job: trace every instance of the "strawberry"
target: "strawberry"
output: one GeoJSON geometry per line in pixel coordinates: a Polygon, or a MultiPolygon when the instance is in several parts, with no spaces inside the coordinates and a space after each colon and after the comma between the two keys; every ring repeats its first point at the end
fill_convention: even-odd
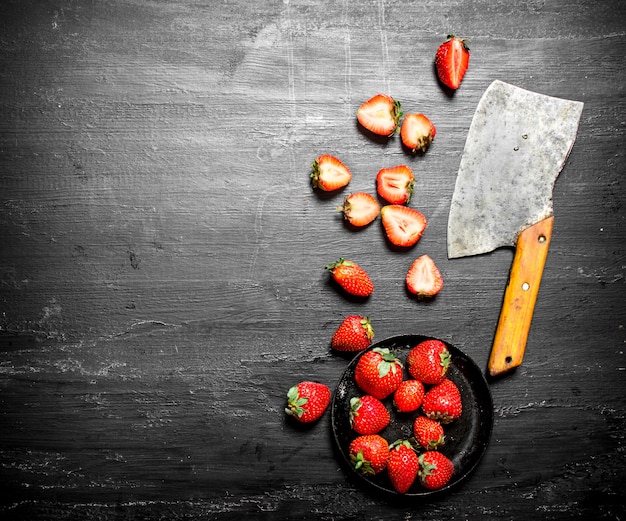
{"type": "Polygon", "coordinates": [[[431,339],[420,343],[411,350],[408,355],[406,361],[410,375],[414,378],[426,384],[434,385],[441,383],[446,376],[448,371],[451,359],[451,355],[445,344],[439,340],[431,339]]]}
{"type": "Polygon", "coordinates": [[[389,425],[390,421],[390,413],[382,402],[376,398],[370,395],[365,395],[361,397],[354,397],[350,399],[350,416],[349,414],[350,423],[354,431],[361,435],[372,434],[377,434],[389,425]]]}
{"type": "Polygon", "coordinates": [[[403,494],[407,492],[413,484],[419,472],[419,460],[415,451],[408,440],[398,440],[391,444],[387,464],[387,472],[394,488],[398,493],[403,494]]]}
{"type": "Polygon", "coordinates": [[[413,379],[402,381],[394,393],[394,397],[393,401],[399,413],[416,411],[421,406],[425,391],[424,386],[420,381],[413,379]]]}
{"type": "Polygon", "coordinates": [[[444,379],[442,382],[434,386],[425,394],[422,405],[422,410],[427,417],[433,419],[437,420],[444,424],[447,424],[460,417],[462,413],[462,405],[460,393],[457,386],[449,379],[444,379]]]}
{"type": "Polygon", "coordinates": [[[408,204],[412,195],[415,182],[414,175],[411,169],[405,165],[400,165],[394,167],[384,168],[379,171],[376,178],[378,194],[389,203],[394,204],[408,204]]]}
{"type": "Polygon", "coordinates": [[[351,261],[340,258],[335,263],[327,265],[325,268],[329,270],[334,280],[349,294],[360,297],[366,297],[372,294],[374,286],[367,272],[357,264],[351,261]]]}
{"type": "Polygon", "coordinates": [[[288,404],[285,410],[286,414],[292,416],[297,420],[304,423],[308,423],[318,420],[322,415],[330,403],[331,397],[331,392],[328,386],[315,382],[305,381],[299,383],[288,390],[287,396],[288,404]]]}
{"type": "Polygon", "coordinates": [[[349,450],[350,459],[355,469],[365,475],[374,475],[379,473],[386,469],[389,453],[389,449],[388,442],[381,436],[375,434],[373,435],[363,435],[356,438],[350,443],[349,450]]]}
{"type": "Polygon", "coordinates": [[[381,400],[385,398],[394,392],[403,380],[402,364],[388,348],[375,348],[364,353],[357,363],[355,370],[355,381],[362,391],[375,397],[381,400]]]}
{"type": "Polygon", "coordinates": [[[418,151],[425,153],[432,142],[436,134],[436,128],[429,118],[423,114],[419,113],[406,114],[402,124],[400,133],[402,142],[405,147],[414,153],[418,151]]]}
{"type": "Polygon", "coordinates": [[[344,187],[350,182],[352,175],[347,166],[334,156],[325,154],[318,157],[312,164],[312,172],[310,175],[313,187],[318,188],[324,191],[333,191],[344,187]]]}
{"type": "Polygon", "coordinates": [[[374,336],[374,331],[369,318],[357,315],[350,315],[345,318],[332,337],[331,344],[332,348],[338,351],[359,351],[369,347],[374,336]]]}
{"type": "Polygon", "coordinates": [[[401,247],[410,247],[416,244],[421,237],[427,225],[427,221],[425,217],[421,212],[403,205],[385,205],[381,211],[381,216],[382,222],[387,238],[393,245],[401,247]]]}
{"type": "Polygon", "coordinates": [[[360,227],[365,226],[375,220],[380,212],[380,205],[373,196],[365,192],[356,192],[349,195],[344,199],[343,206],[338,206],[336,210],[342,211],[345,219],[354,226],[360,227]]]}
{"type": "Polygon", "coordinates": [[[428,450],[435,450],[445,443],[444,429],[440,423],[424,416],[418,416],[414,421],[413,429],[416,442],[422,447],[428,450]]]}
{"type": "Polygon", "coordinates": [[[452,89],[458,89],[463,78],[468,68],[470,55],[468,47],[465,40],[457,38],[453,35],[448,35],[448,39],[438,47],[435,57],[435,63],[437,72],[439,79],[443,84],[452,89]]]}
{"type": "Polygon", "coordinates": [[[385,136],[392,136],[397,128],[399,120],[402,115],[401,106],[400,102],[385,94],[378,94],[359,106],[357,113],[357,120],[363,127],[375,134],[385,136]]]}
{"type": "Polygon", "coordinates": [[[431,298],[438,294],[443,287],[443,278],[438,268],[432,258],[427,255],[422,255],[413,262],[408,271],[406,277],[406,284],[409,291],[421,298],[431,298]]]}
{"type": "Polygon", "coordinates": [[[431,490],[440,489],[448,483],[454,472],[454,468],[453,464],[445,455],[438,451],[426,451],[420,455],[418,459],[419,463],[419,469],[418,473],[420,481],[424,487],[431,490]]]}

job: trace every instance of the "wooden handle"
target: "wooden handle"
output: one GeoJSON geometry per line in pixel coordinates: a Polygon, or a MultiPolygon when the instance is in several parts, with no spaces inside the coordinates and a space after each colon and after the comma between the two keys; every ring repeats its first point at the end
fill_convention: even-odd
{"type": "Polygon", "coordinates": [[[522,361],[545,263],[552,234],[554,217],[550,217],[526,229],[519,235],[514,258],[495,335],[494,342],[488,363],[488,371],[493,376],[497,376],[510,370],[520,365],[522,361]]]}

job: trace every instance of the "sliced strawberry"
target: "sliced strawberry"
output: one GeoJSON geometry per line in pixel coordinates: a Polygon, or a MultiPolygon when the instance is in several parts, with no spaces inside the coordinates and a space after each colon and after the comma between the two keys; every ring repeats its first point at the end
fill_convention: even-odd
{"type": "Polygon", "coordinates": [[[435,263],[428,255],[422,255],[413,262],[408,271],[406,277],[406,282],[408,290],[419,297],[426,298],[433,297],[440,292],[443,287],[443,279],[440,272],[435,263]]]}
{"type": "Polygon", "coordinates": [[[363,127],[375,134],[383,136],[392,136],[397,128],[399,120],[402,115],[401,106],[400,102],[385,94],[378,94],[362,104],[357,111],[357,119],[363,127]]]}
{"type": "Polygon", "coordinates": [[[428,149],[436,134],[436,128],[428,117],[420,113],[414,113],[406,115],[403,121],[400,133],[404,146],[414,153],[418,150],[423,153],[428,149]]]}
{"type": "Polygon", "coordinates": [[[380,205],[373,196],[365,192],[356,192],[349,195],[344,199],[343,206],[338,206],[336,210],[342,211],[346,220],[354,226],[361,227],[371,223],[380,214],[380,205]]]}
{"type": "Polygon", "coordinates": [[[466,40],[457,38],[453,35],[449,35],[447,40],[438,47],[435,57],[435,63],[438,76],[442,83],[452,89],[458,89],[465,74],[468,68],[470,55],[466,40]]]}
{"type": "Polygon", "coordinates": [[[414,174],[408,166],[404,165],[399,165],[394,167],[384,168],[379,171],[376,178],[377,186],[377,191],[380,196],[391,204],[408,204],[412,195],[415,182],[414,174]]]}
{"type": "Polygon", "coordinates": [[[427,221],[425,217],[421,212],[403,205],[387,205],[382,208],[381,213],[382,223],[388,239],[393,245],[401,247],[410,247],[416,244],[421,237],[427,225],[427,221]]]}
{"type": "Polygon", "coordinates": [[[324,191],[333,191],[344,187],[350,182],[352,175],[348,167],[337,158],[329,154],[325,154],[318,157],[312,164],[312,171],[310,175],[313,187],[318,188],[324,191]]]}

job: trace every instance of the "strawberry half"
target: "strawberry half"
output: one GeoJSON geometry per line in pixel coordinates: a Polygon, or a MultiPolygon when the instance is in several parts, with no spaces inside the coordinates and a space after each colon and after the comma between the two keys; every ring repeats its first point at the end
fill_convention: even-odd
{"type": "Polygon", "coordinates": [[[286,414],[291,416],[300,422],[307,423],[315,421],[320,418],[330,403],[331,397],[331,392],[328,386],[315,382],[305,381],[299,383],[288,390],[287,397],[287,406],[285,409],[286,414]]]}
{"type": "Polygon", "coordinates": [[[338,351],[359,351],[369,347],[374,336],[374,331],[369,318],[356,315],[350,315],[345,318],[333,335],[331,343],[332,348],[338,351]]]}
{"type": "Polygon", "coordinates": [[[406,115],[403,121],[400,133],[402,142],[404,146],[414,153],[419,151],[424,154],[431,144],[436,134],[436,128],[429,118],[423,114],[416,113],[406,115]]]}
{"type": "Polygon", "coordinates": [[[466,40],[457,38],[453,35],[448,35],[448,39],[439,46],[436,52],[435,59],[436,68],[439,79],[443,84],[452,89],[458,89],[465,74],[468,68],[470,55],[466,40]]]}
{"type": "Polygon", "coordinates": [[[318,188],[324,191],[333,191],[344,187],[350,182],[352,175],[347,166],[334,156],[325,154],[318,157],[312,164],[312,171],[310,175],[313,187],[318,188]]]}
{"type": "Polygon", "coordinates": [[[393,135],[397,128],[399,120],[402,115],[401,106],[400,102],[385,94],[378,94],[359,106],[357,113],[357,120],[363,127],[375,134],[389,137],[393,135]]]}
{"type": "Polygon", "coordinates": [[[325,266],[326,269],[329,270],[334,280],[349,294],[359,297],[366,297],[372,294],[374,286],[366,271],[354,262],[341,258],[336,262],[325,266]]]}
{"type": "Polygon", "coordinates": [[[414,174],[408,166],[404,165],[399,165],[394,167],[384,168],[379,171],[376,178],[377,187],[377,191],[380,196],[391,204],[408,204],[412,195],[415,182],[414,174]]]}
{"type": "Polygon", "coordinates": [[[387,237],[393,245],[401,247],[410,247],[416,244],[421,237],[427,225],[427,221],[425,217],[421,212],[403,205],[385,205],[381,211],[381,217],[383,226],[387,237]]]}
{"type": "Polygon", "coordinates": [[[345,219],[353,226],[361,227],[371,223],[380,214],[380,205],[373,196],[365,192],[356,192],[349,195],[344,199],[343,206],[338,206],[336,210],[342,211],[345,219]]]}
{"type": "Polygon", "coordinates": [[[443,287],[443,279],[440,272],[435,263],[428,255],[422,255],[413,262],[408,271],[406,277],[406,284],[409,291],[421,298],[431,298],[440,292],[443,287]]]}

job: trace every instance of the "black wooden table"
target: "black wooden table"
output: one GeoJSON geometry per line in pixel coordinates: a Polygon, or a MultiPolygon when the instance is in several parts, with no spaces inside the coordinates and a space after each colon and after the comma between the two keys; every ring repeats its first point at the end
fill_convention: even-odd
{"type": "Polygon", "coordinates": [[[0,466],[2,519],[106,520],[125,519],[625,519],[625,264],[626,4],[618,0],[438,1],[296,0],[148,2],[144,0],[66,1],[5,0],[0,18],[0,306],[0,466]],[[330,351],[330,337],[344,316],[357,312],[371,317],[377,340],[401,334],[423,334],[445,339],[485,368],[512,259],[511,250],[448,261],[446,249],[447,216],[463,146],[477,101],[494,78],[545,94],[585,102],[576,144],[554,189],[555,228],[524,361],[515,372],[490,383],[495,415],[491,442],[470,479],[442,498],[399,506],[371,496],[346,475],[334,451],[329,413],[308,430],[296,429],[283,413],[287,389],[299,380],[316,379],[334,388],[349,362],[330,351]],[[417,184],[411,205],[428,216],[428,229],[416,247],[402,252],[389,248],[378,222],[359,232],[348,229],[335,209],[347,192],[323,196],[310,188],[310,163],[323,152],[339,156],[354,171],[350,190],[374,191],[374,175],[380,168],[406,162],[416,172],[417,184]],[[434,143],[424,156],[407,156],[395,138],[381,144],[360,131],[354,115],[360,103],[380,91],[400,99],[406,112],[426,112],[438,128],[434,143]],[[471,65],[459,91],[450,96],[437,82],[433,65],[434,51],[450,31],[469,40],[471,65]],[[367,268],[377,287],[365,303],[347,299],[330,283],[324,266],[342,256],[367,268]],[[431,302],[418,302],[406,293],[403,276],[413,259],[427,252],[444,273],[445,289],[431,302]]]}

